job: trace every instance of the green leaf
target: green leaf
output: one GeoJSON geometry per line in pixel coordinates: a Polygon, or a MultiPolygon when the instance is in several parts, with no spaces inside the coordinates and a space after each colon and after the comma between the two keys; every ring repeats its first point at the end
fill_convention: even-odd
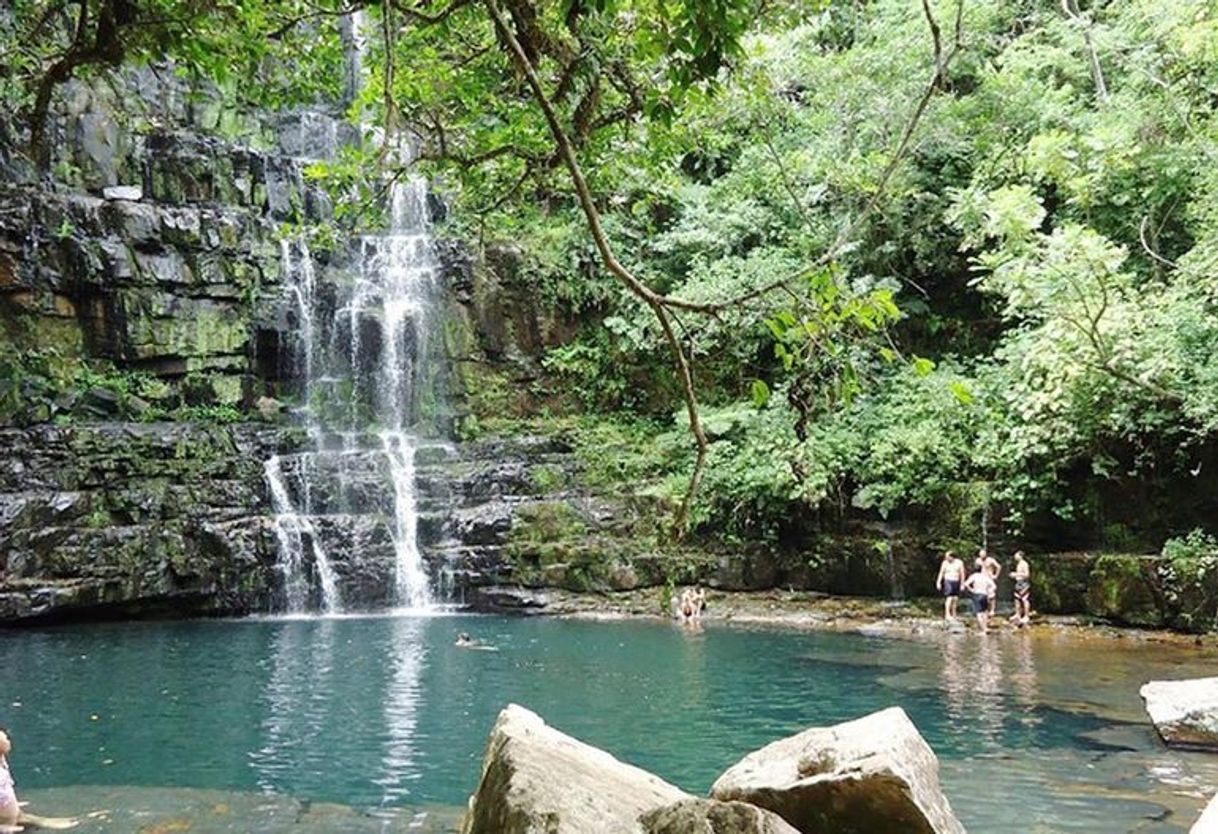
{"type": "Polygon", "coordinates": [[[751,389],[752,398],[755,405],[762,407],[767,404],[771,396],[771,392],[768,385],[762,379],[757,379],[752,382],[751,389]]]}
{"type": "Polygon", "coordinates": [[[966,383],[960,380],[954,380],[949,383],[949,389],[954,397],[963,405],[972,405],[975,401],[975,396],[972,391],[966,383]]]}

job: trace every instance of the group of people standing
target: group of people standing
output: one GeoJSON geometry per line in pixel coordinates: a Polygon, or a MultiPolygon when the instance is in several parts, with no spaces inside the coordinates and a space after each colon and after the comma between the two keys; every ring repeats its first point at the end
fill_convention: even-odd
{"type": "MultiPolygon", "coordinates": [[[[950,623],[957,620],[958,601],[961,595],[968,595],[981,632],[988,633],[991,620],[996,610],[998,579],[1002,572],[1002,565],[982,547],[978,552],[973,571],[968,573],[964,562],[952,551],[945,551],[936,582],[936,588],[944,595],[944,620],[950,623]]],[[[1013,570],[1015,611],[1009,622],[1019,627],[1027,626],[1030,621],[1030,567],[1022,550],[1014,553],[1015,565],[1013,570]]]]}

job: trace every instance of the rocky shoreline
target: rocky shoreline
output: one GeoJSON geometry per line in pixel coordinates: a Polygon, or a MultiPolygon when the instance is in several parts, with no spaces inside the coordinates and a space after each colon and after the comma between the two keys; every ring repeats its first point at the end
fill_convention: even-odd
{"type": "MultiPolygon", "coordinates": [[[[758,591],[720,591],[708,590],[708,605],[701,621],[708,623],[727,623],[786,627],[810,630],[848,632],[899,637],[940,633],[950,630],[942,620],[940,602],[934,598],[893,601],[864,597],[839,596],[807,591],[780,590],[758,591]]],[[[514,612],[576,619],[603,620],[633,619],[665,621],[671,619],[661,608],[662,589],[652,588],[604,594],[571,592],[560,589],[500,589],[489,597],[499,603],[488,607],[475,602],[474,607],[496,613],[514,612]]],[[[1052,634],[1080,640],[1131,640],[1185,646],[1218,648],[1218,633],[1198,634],[1125,626],[1078,615],[1048,615],[1034,613],[1032,624],[1024,630],[1008,626],[1000,608],[998,633],[1052,634]]],[[[970,615],[963,614],[951,631],[975,632],[975,626],[970,615]]]]}

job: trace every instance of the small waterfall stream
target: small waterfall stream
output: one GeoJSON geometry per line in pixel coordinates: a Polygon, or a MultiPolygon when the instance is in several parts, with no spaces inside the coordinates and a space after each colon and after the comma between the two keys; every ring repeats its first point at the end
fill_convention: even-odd
{"type": "MultiPolygon", "coordinates": [[[[435,295],[438,265],[431,236],[425,180],[413,177],[390,186],[391,225],[387,233],[360,237],[348,279],[320,288],[316,265],[303,238],[283,242],[282,263],[293,306],[296,340],[295,351],[303,401],[299,410],[315,451],[268,460],[265,471],[272,498],[286,610],[292,613],[316,608],[335,613],[345,609],[342,573],[333,563],[367,548],[371,525],[385,524],[392,547],[392,568],[383,579],[393,587],[380,597],[395,606],[424,610],[432,604],[430,581],[418,544],[415,473],[416,436],[413,432],[420,410],[428,329],[427,311],[435,295]]],[[[347,604],[362,608],[360,599],[347,599],[347,604]]]]}

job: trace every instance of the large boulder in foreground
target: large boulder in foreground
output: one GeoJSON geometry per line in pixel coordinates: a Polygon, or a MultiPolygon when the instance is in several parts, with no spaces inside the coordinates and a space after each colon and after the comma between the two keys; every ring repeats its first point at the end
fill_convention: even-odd
{"type": "Polygon", "coordinates": [[[646,834],[739,834],[799,834],[796,830],[775,813],[741,802],[726,802],[697,798],[690,798],[645,814],[640,821],[646,834]]]}
{"type": "Polygon", "coordinates": [[[646,834],[639,820],[646,813],[691,797],[680,789],[636,767],[621,762],[608,753],[578,741],[546,725],[537,714],[512,703],[501,712],[491,734],[483,764],[482,775],[461,828],[463,834],[646,834]]]}
{"type": "Polygon", "coordinates": [[[1140,695],[1144,699],[1147,712],[1164,742],[1170,745],[1218,749],[1218,676],[1199,679],[1149,682],[1141,688],[1140,695]]]}
{"type": "Polygon", "coordinates": [[[938,759],[901,708],[893,707],[838,726],[810,729],[753,752],[723,774],[712,787],[711,796],[721,801],[739,800],[776,812],[803,834],[876,834],[880,832],[900,832],[904,834],[960,834],[964,832],[939,784],[938,759]]]}

